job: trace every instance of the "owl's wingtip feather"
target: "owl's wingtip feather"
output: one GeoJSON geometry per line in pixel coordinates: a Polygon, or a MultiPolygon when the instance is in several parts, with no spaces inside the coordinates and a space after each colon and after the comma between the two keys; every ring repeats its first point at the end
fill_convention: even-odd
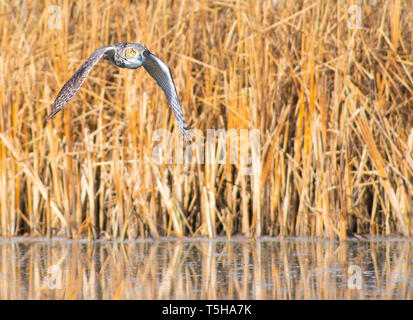
{"type": "Polygon", "coordinates": [[[191,132],[190,133],[190,129],[186,126],[184,127],[180,127],[180,132],[187,142],[188,141],[192,141],[193,136],[191,132]]]}

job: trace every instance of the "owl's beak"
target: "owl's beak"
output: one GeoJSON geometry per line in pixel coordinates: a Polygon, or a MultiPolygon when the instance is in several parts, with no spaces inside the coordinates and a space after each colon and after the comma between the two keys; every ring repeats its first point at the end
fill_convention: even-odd
{"type": "Polygon", "coordinates": [[[137,50],[138,53],[141,60],[144,58],[144,51],[146,50],[137,50]]]}

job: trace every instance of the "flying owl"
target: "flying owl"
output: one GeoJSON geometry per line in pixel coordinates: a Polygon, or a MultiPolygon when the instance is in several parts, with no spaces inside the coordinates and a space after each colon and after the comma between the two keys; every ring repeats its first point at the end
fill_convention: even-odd
{"type": "Polygon", "coordinates": [[[64,85],[55,99],[51,113],[48,115],[47,120],[53,118],[73,97],[78,91],[93,67],[98,61],[102,59],[110,61],[115,66],[121,68],[136,69],[143,66],[145,69],[161,88],[167,98],[176,118],[179,128],[184,136],[190,138],[190,134],[182,112],[179,100],[173,79],[169,67],[161,60],[153,54],[142,44],[124,42],[122,43],[117,43],[97,49],[83,64],[64,85]]]}

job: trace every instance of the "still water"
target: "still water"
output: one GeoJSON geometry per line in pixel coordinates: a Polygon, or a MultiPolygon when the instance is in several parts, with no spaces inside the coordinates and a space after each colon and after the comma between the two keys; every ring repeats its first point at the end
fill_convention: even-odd
{"type": "Polygon", "coordinates": [[[122,242],[93,242],[81,241],[25,239],[0,240],[0,299],[413,299],[413,254],[411,241],[396,239],[350,240],[345,243],[296,238],[282,240],[266,238],[258,240],[234,239],[229,241],[225,238],[214,240],[175,240],[122,242]]]}

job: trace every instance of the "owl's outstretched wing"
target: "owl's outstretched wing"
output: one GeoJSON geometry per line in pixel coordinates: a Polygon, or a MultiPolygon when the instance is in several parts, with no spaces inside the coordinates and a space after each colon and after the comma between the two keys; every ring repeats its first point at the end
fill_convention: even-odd
{"type": "Polygon", "coordinates": [[[46,120],[50,120],[57,113],[69,102],[78,91],[93,67],[103,56],[106,53],[116,49],[112,46],[105,46],[96,50],[83,64],[64,85],[58,94],[53,104],[52,112],[48,115],[46,120]]]}
{"type": "Polygon", "coordinates": [[[164,62],[154,55],[148,51],[145,54],[147,58],[146,61],[143,65],[145,69],[163,90],[165,95],[168,100],[171,107],[173,111],[179,127],[181,131],[184,136],[190,138],[191,136],[188,130],[188,127],[185,121],[179,100],[174,82],[169,68],[164,62]]]}

